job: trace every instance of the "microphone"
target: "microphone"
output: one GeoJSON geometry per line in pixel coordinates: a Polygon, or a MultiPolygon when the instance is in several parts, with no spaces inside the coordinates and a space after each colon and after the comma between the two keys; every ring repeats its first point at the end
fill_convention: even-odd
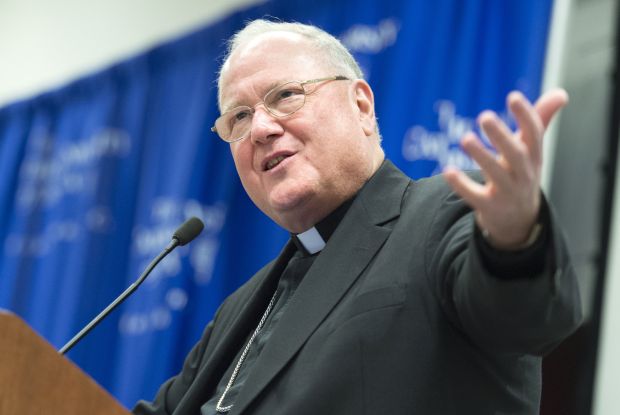
{"type": "Polygon", "coordinates": [[[201,233],[204,227],[204,225],[202,221],[196,217],[192,217],[185,222],[174,232],[173,236],[173,240],[177,240],[179,246],[183,246],[189,243],[201,233]]]}
{"type": "Polygon", "coordinates": [[[91,321],[58,351],[62,356],[70,350],[87,334],[103,320],[109,313],[119,305],[139,287],[158,263],[178,246],[183,246],[187,244],[197,237],[203,229],[204,225],[202,221],[196,217],[192,217],[185,222],[175,231],[169,244],[164,249],[147,267],[136,281],[132,284],[120,295],[91,321]]]}

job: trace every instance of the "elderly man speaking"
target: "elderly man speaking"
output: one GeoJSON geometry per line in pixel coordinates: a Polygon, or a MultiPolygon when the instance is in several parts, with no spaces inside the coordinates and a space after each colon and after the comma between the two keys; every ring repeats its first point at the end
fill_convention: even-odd
{"type": "Polygon", "coordinates": [[[134,414],[212,415],[217,414],[305,415],[332,414],[537,414],[541,396],[541,357],[577,328],[581,318],[579,292],[564,242],[539,185],[543,134],[550,120],[568,100],[563,90],[547,92],[533,106],[518,92],[511,93],[506,101],[520,128],[515,134],[492,111],[483,112],[477,120],[498,152],[490,153],[473,133],[462,138],[462,146],[481,168],[481,174],[468,175],[452,168],[433,178],[413,182],[384,157],[371,87],[364,81],[358,64],[338,40],[314,26],[259,20],[250,23],[233,37],[219,77],[219,116],[212,130],[229,145],[242,185],[258,208],[292,235],[280,254],[225,300],[186,360],[182,371],[162,386],[153,402],[138,402],[134,414]]]}

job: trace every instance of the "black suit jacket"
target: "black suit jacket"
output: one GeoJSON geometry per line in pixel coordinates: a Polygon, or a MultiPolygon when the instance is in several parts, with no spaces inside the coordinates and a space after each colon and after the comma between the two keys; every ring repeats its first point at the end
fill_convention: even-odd
{"type": "MultiPolygon", "coordinates": [[[[230,414],[311,414],[538,414],[541,385],[541,356],[574,330],[582,319],[576,280],[558,227],[551,226],[543,274],[518,276],[489,275],[473,237],[474,223],[471,210],[452,193],[441,177],[412,181],[387,161],[359,192],[348,212],[304,278],[246,382],[230,414]]],[[[154,402],[137,404],[135,414],[197,415],[263,313],[294,247],[290,241],[276,260],[268,264],[224,302],[185,362],[182,372],[162,386],[154,402]]]]}

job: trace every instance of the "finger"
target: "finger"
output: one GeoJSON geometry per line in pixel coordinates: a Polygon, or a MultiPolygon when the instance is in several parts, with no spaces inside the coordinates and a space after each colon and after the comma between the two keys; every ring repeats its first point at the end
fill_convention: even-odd
{"type": "Polygon", "coordinates": [[[461,145],[463,148],[481,168],[487,179],[493,182],[499,187],[505,189],[511,185],[511,181],[509,173],[507,172],[495,155],[491,153],[488,149],[484,147],[478,138],[474,133],[468,133],[462,138],[461,145]]]}
{"type": "Polygon", "coordinates": [[[517,91],[512,91],[507,98],[507,106],[514,115],[519,126],[520,132],[520,137],[522,141],[526,146],[529,154],[536,167],[542,162],[542,141],[544,130],[544,125],[538,113],[524,95],[517,91]]]}
{"type": "Polygon", "coordinates": [[[451,187],[472,209],[477,210],[484,206],[486,203],[487,198],[486,197],[485,186],[478,183],[473,180],[461,171],[451,167],[446,167],[443,172],[443,177],[451,187]]]}
{"type": "Polygon", "coordinates": [[[509,170],[517,174],[522,174],[526,168],[526,151],[525,144],[518,140],[514,139],[514,134],[502,120],[492,111],[485,111],[477,118],[481,128],[487,136],[493,145],[506,161],[509,170]]]}
{"type": "Polygon", "coordinates": [[[558,88],[558,89],[551,90],[541,96],[537,101],[534,106],[540,117],[544,127],[546,129],[554,116],[558,111],[568,104],[569,100],[569,97],[566,91],[558,88]]]}

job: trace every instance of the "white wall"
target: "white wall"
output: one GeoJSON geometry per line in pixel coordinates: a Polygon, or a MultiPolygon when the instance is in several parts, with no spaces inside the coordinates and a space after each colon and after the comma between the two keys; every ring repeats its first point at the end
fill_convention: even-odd
{"type": "MultiPolygon", "coordinates": [[[[620,278],[620,216],[620,175],[616,174],[615,195],[609,255],[607,266],[607,273],[604,298],[597,370],[595,382],[594,409],[592,413],[596,415],[611,415],[620,414],[620,278]]],[[[619,160],[618,166],[620,166],[620,153],[619,160]]]]}
{"type": "Polygon", "coordinates": [[[0,107],[15,100],[29,97],[40,92],[53,88],[130,56],[166,40],[183,34],[219,18],[232,10],[259,2],[259,0],[51,0],[0,0],[0,107]]]}

